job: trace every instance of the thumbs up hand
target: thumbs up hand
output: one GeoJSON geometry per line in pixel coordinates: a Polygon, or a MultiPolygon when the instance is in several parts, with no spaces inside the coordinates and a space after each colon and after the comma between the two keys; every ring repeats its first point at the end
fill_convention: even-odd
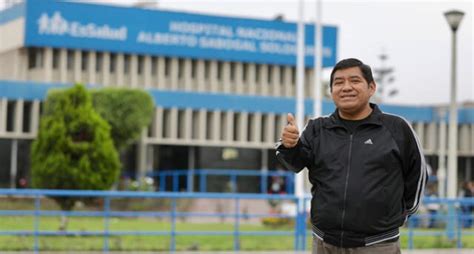
{"type": "Polygon", "coordinates": [[[281,135],[281,141],[285,148],[291,148],[295,147],[298,142],[299,138],[299,131],[294,117],[290,112],[287,116],[287,121],[288,123],[284,128],[281,135]]]}

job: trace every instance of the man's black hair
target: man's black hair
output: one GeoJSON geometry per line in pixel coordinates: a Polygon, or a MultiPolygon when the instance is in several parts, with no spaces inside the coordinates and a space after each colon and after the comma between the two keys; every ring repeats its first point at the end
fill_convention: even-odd
{"type": "Polygon", "coordinates": [[[363,77],[366,81],[369,84],[374,81],[374,80],[370,66],[365,64],[361,61],[355,58],[347,58],[349,59],[344,59],[338,62],[333,69],[331,73],[330,80],[330,88],[332,92],[332,86],[333,82],[334,74],[336,71],[353,67],[359,67],[362,73],[363,77]]]}

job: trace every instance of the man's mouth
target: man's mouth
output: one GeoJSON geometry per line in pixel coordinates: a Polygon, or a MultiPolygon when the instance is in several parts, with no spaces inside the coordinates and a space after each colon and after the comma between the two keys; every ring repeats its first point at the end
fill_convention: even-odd
{"type": "Polygon", "coordinates": [[[342,99],[354,98],[357,96],[353,95],[342,95],[341,98],[342,99]]]}

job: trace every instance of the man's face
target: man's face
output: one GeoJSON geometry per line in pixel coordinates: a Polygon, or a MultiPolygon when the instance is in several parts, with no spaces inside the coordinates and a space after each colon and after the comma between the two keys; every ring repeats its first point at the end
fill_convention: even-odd
{"type": "Polygon", "coordinates": [[[366,80],[365,80],[359,67],[350,67],[350,68],[338,70],[334,73],[331,95],[338,109],[346,113],[355,114],[362,111],[368,104],[370,97],[375,93],[375,83],[371,82],[369,85],[366,80]]]}

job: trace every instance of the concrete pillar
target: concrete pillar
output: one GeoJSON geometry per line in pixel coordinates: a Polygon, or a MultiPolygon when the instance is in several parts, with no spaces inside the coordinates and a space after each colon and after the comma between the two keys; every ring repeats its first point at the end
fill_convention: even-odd
{"type": "Polygon", "coordinates": [[[82,79],[82,55],[80,50],[74,50],[74,68],[73,72],[74,78],[73,82],[76,83],[81,83],[85,82],[82,79]]]}
{"type": "Polygon", "coordinates": [[[262,139],[261,135],[262,125],[262,114],[259,112],[257,112],[252,115],[252,119],[253,118],[251,129],[250,127],[251,133],[249,133],[252,142],[260,143],[262,139]]]}
{"type": "MultiPolygon", "coordinates": [[[[158,69],[156,70],[157,76],[157,83],[153,86],[159,89],[165,89],[170,87],[169,80],[167,76],[166,78],[165,71],[165,66],[166,62],[164,57],[158,57],[157,62],[156,68],[158,69]]],[[[171,68],[171,67],[172,66],[168,67],[171,68]]]]}
{"type": "Polygon", "coordinates": [[[43,81],[46,82],[52,82],[52,77],[53,63],[52,65],[53,59],[53,49],[51,48],[48,47],[44,48],[44,61],[43,72],[44,76],[43,81]]]}
{"type": "Polygon", "coordinates": [[[143,79],[144,84],[143,84],[146,89],[150,88],[152,87],[151,82],[152,84],[151,68],[152,66],[151,61],[151,56],[147,55],[145,57],[144,55],[143,73],[144,81],[143,79]]]}
{"type": "Polygon", "coordinates": [[[424,141],[424,123],[422,122],[418,122],[420,123],[415,123],[415,132],[416,132],[419,139],[419,141],[423,148],[425,148],[424,141]]]}
{"type": "Polygon", "coordinates": [[[247,94],[252,95],[256,95],[257,93],[256,75],[256,64],[251,63],[247,65],[247,85],[248,89],[247,94]]]}
{"type": "Polygon", "coordinates": [[[163,136],[163,125],[165,124],[163,120],[164,120],[163,116],[164,112],[163,108],[159,107],[156,107],[155,109],[153,122],[152,123],[152,127],[151,134],[153,138],[156,138],[161,139],[163,136]]]}
{"type": "Polygon", "coordinates": [[[86,83],[93,84],[97,84],[96,77],[96,52],[94,51],[89,51],[88,54],[88,64],[87,68],[88,76],[88,82],[86,83]]]}
{"type": "Polygon", "coordinates": [[[63,48],[61,48],[60,51],[59,67],[60,81],[62,83],[66,83],[68,80],[68,72],[67,65],[68,57],[68,53],[67,49],[63,48]]]}
{"type": "Polygon", "coordinates": [[[306,95],[305,93],[305,98],[313,98],[314,92],[314,71],[311,69],[305,69],[305,89],[306,95]]]}
{"type": "Polygon", "coordinates": [[[138,87],[138,76],[137,78],[138,72],[138,56],[135,54],[134,54],[130,56],[130,68],[129,72],[130,80],[130,84],[124,84],[128,87],[130,87],[134,88],[138,87]]]}
{"type": "Polygon", "coordinates": [[[8,100],[5,98],[1,98],[0,96],[0,135],[5,134],[6,132],[7,114],[7,110],[8,100]]]}
{"type": "Polygon", "coordinates": [[[205,109],[200,109],[198,114],[199,114],[198,133],[198,139],[201,140],[205,140],[206,138],[207,113],[205,109]]]}
{"type": "Polygon", "coordinates": [[[31,116],[30,127],[31,135],[32,133],[35,137],[37,135],[39,127],[40,109],[40,100],[34,100],[32,103],[31,116]]]}
{"type": "Polygon", "coordinates": [[[258,85],[257,83],[258,89],[257,94],[265,96],[269,95],[268,94],[268,85],[269,87],[268,80],[268,65],[264,64],[261,64],[259,70],[260,73],[259,74],[258,85]]]}
{"type": "Polygon", "coordinates": [[[214,141],[219,141],[221,136],[221,111],[219,110],[215,110],[213,111],[212,112],[212,126],[211,139],[214,141]]]}
{"type": "Polygon", "coordinates": [[[15,103],[14,118],[14,123],[13,132],[17,134],[18,134],[22,133],[23,121],[23,108],[24,102],[22,99],[18,99],[15,103]]]}
{"type": "Polygon", "coordinates": [[[146,141],[146,130],[143,130],[140,138],[137,143],[136,158],[137,158],[136,163],[137,175],[138,173],[139,178],[143,178],[146,176],[147,168],[147,145],[145,139],[146,141]]]}
{"type": "Polygon", "coordinates": [[[177,139],[177,131],[178,113],[178,109],[176,108],[173,108],[169,109],[169,121],[162,123],[167,125],[167,133],[166,137],[173,139],[177,139]]]}
{"type": "Polygon", "coordinates": [[[193,85],[192,81],[193,81],[191,74],[192,74],[192,60],[190,59],[185,59],[184,62],[184,70],[182,70],[182,80],[179,81],[182,82],[183,87],[185,91],[189,91],[193,90],[193,85]]]}
{"type": "Polygon", "coordinates": [[[105,86],[110,86],[110,61],[111,61],[109,52],[105,52],[103,53],[102,78],[102,85],[105,86]]]}
{"type": "MultiPolygon", "coordinates": [[[[474,155],[474,123],[470,124],[470,147],[471,155],[474,155]]],[[[473,163],[474,165],[474,162],[473,163]]]]}
{"type": "Polygon", "coordinates": [[[181,125],[180,127],[183,130],[184,134],[183,136],[185,140],[191,140],[192,138],[192,132],[194,127],[193,124],[193,110],[190,108],[188,108],[184,110],[184,117],[183,115],[184,120],[181,125]]]}
{"type": "Polygon", "coordinates": [[[460,126],[459,131],[458,140],[459,147],[459,151],[462,153],[467,153],[469,152],[470,144],[469,135],[470,129],[468,124],[460,124],[457,126],[460,126]]]}
{"type": "Polygon", "coordinates": [[[243,74],[243,63],[235,63],[234,65],[235,71],[234,69],[235,74],[234,79],[232,83],[231,92],[234,93],[239,94],[243,94],[244,87],[243,74]]]}
{"type": "Polygon", "coordinates": [[[196,88],[197,91],[202,92],[206,91],[205,78],[205,61],[203,60],[197,60],[196,73],[196,79],[195,77],[197,87],[196,88]]]}
{"type": "Polygon", "coordinates": [[[246,112],[240,112],[239,115],[239,121],[238,126],[235,126],[238,128],[237,133],[237,140],[241,142],[246,142],[248,139],[248,113],[246,112]]]}
{"type": "Polygon", "coordinates": [[[427,130],[426,140],[425,141],[426,151],[430,151],[435,152],[436,150],[436,141],[437,137],[436,132],[436,123],[434,122],[430,122],[432,123],[428,123],[427,130]]]}
{"type": "Polygon", "coordinates": [[[285,71],[284,93],[285,98],[286,97],[290,97],[294,96],[295,91],[295,85],[292,78],[293,76],[293,72],[297,71],[291,66],[286,66],[284,71],[285,71]]]}
{"type": "Polygon", "coordinates": [[[218,92],[219,90],[219,86],[218,88],[219,83],[217,79],[217,72],[218,66],[217,68],[218,62],[214,60],[211,60],[209,65],[210,69],[209,71],[210,75],[209,74],[210,91],[208,92],[218,92]]]}
{"type": "Polygon", "coordinates": [[[233,140],[234,121],[234,112],[232,111],[227,111],[225,114],[223,133],[223,140],[230,142],[234,141],[233,140]]]}
{"type": "Polygon", "coordinates": [[[270,85],[271,87],[271,91],[270,95],[277,96],[281,96],[281,92],[280,77],[280,72],[283,71],[281,67],[277,65],[274,65],[272,68],[273,72],[268,74],[272,76],[271,81],[272,79],[272,81],[270,85]]]}
{"type": "Polygon", "coordinates": [[[222,88],[220,90],[225,93],[230,93],[231,91],[231,86],[230,75],[231,69],[230,71],[231,66],[230,62],[222,62],[222,79],[220,83],[222,86],[222,88]]]}
{"type": "Polygon", "coordinates": [[[178,74],[179,62],[178,58],[174,57],[172,59],[171,57],[170,75],[169,80],[170,84],[167,84],[170,86],[171,90],[177,90],[178,88],[178,74]]]}
{"type": "Polygon", "coordinates": [[[271,113],[268,113],[264,119],[265,123],[265,127],[264,142],[267,143],[274,143],[278,140],[276,139],[275,138],[276,134],[275,133],[276,126],[275,125],[275,114],[271,113]]]}
{"type": "Polygon", "coordinates": [[[116,70],[115,74],[117,78],[116,80],[116,84],[112,84],[115,86],[119,86],[120,87],[125,86],[124,75],[124,54],[120,53],[119,52],[116,56],[116,70]]]}

